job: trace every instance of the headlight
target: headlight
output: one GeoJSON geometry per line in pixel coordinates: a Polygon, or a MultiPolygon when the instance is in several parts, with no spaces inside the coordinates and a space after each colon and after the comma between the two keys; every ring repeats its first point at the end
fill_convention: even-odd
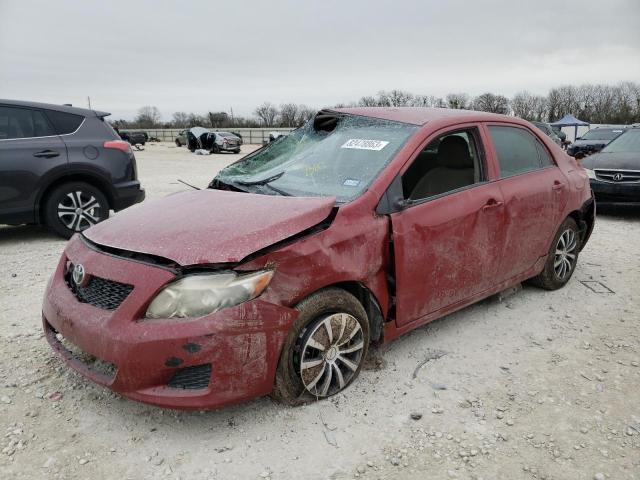
{"type": "Polygon", "coordinates": [[[158,293],[149,306],[145,315],[146,318],[191,318],[204,316],[216,312],[223,308],[234,306],[248,301],[258,296],[265,290],[273,275],[273,271],[268,270],[245,274],[238,274],[234,272],[226,272],[207,274],[195,274],[186,276],[167,285],[158,293]]]}
{"type": "Polygon", "coordinates": [[[589,178],[592,179],[596,179],[596,176],[594,170],[589,169],[585,168],[586,171],[589,178]]]}

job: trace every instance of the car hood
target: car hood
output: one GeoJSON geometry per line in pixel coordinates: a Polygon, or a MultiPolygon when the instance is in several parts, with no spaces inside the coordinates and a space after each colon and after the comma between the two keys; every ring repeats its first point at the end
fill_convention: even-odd
{"type": "Polygon", "coordinates": [[[84,232],[84,236],[94,243],[114,248],[167,258],[181,265],[239,262],[252,253],[292,236],[321,222],[329,216],[335,204],[335,197],[284,197],[208,189],[199,191],[178,193],[159,200],[149,201],[119,213],[110,219],[94,226],[84,232]]]}
{"type": "Polygon", "coordinates": [[[587,157],[582,160],[582,164],[585,168],[592,169],[615,169],[640,170],[640,152],[601,152],[587,157]]]}

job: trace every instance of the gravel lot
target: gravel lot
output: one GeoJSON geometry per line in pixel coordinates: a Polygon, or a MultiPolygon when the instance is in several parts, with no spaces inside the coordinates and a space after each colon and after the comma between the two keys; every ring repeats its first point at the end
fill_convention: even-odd
{"type": "MultiPolygon", "coordinates": [[[[369,366],[346,392],[326,401],[292,409],[265,398],[217,412],[183,412],[164,410],[125,400],[69,371],[53,354],[40,331],[40,307],[45,286],[65,243],[38,227],[0,227],[0,479],[76,478],[293,479],[409,478],[512,479],[640,479],[640,210],[600,212],[592,239],[581,256],[575,276],[562,291],[547,292],[528,286],[506,298],[492,298],[411,332],[390,345],[373,352],[369,366]]],[[[140,177],[151,200],[185,188],[176,178],[204,187],[216,171],[238,155],[197,156],[168,144],[156,144],[137,154],[140,177]]]]}

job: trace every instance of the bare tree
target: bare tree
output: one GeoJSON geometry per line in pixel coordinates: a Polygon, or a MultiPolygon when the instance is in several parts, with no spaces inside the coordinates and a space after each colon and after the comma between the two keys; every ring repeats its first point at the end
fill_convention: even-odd
{"type": "Polygon", "coordinates": [[[473,105],[473,109],[493,113],[508,114],[510,112],[509,101],[505,96],[489,93],[485,93],[475,98],[473,105]]]}
{"type": "Polygon", "coordinates": [[[299,106],[294,103],[287,103],[280,105],[279,120],[279,125],[287,127],[294,127],[298,125],[299,115],[299,106]]]}
{"type": "Polygon", "coordinates": [[[380,91],[378,94],[378,105],[381,106],[393,107],[406,106],[410,105],[413,99],[413,94],[405,91],[395,89],[390,91],[380,91]]]}
{"type": "Polygon", "coordinates": [[[157,107],[153,106],[142,106],[138,111],[136,116],[135,121],[141,128],[157,127],[161,119],[161,115],[157,107]]]}
{"type": "Polygon", "coordinates": [[[298,105],[298,114],[295,126],[300,126],[307,122],[315,116],[317,112],[317,110],[309,107],[305,105],[298,105]]]}
{"type": "Polygon", "coordinates": [[[358,102],[358,106],[367,107],[373,107],[378,106],[378,102],[376,98],[372,96],[362,96],[358,102]]]}
{"type": "Polygon", "coordinates": [[[189,116],[187,113],[183,112],[174,112],[172,116],[172,121],[171,123],[173,127],[180,128],[184,128],[189,126],[188,119],[189,121],[189,116]]]}
{"type": "Polygon", "coordinates": [[[451,93],[446,96],[446,100],[448,108],[455,109],[469,109],[471,106],[470,98],[468,94],[464,93],[451,93]]]}
{"type": "Polygon", "coordinates": [[[268,102],[264,102],[264,103],[255,109],[254,113],[258,117],[260,121],[263,126],[268,127],[274,126],[276,117],[278,116],[278,111],[275,106],[268,102]]]}
{"type": "Polygon", "coordinates": [[[412,100],[410,106],[417,107],[425,107],[446,108],[446,103],[442,98],[431,95],[415,95],[412,100]]]}

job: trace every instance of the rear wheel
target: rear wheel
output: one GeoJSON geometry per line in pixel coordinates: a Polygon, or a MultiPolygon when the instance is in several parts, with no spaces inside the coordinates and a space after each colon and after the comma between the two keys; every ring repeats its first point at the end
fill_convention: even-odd
{"type": "Polygon", "coordinates": [[[176,138],[175,143],[177,147],[181,147],[182,145],[179,139],[177,139],[176,138]]]}
{"type": "Polygon", "coordinates": [[[57,186],[48,196],[44,205],[44,218],[46,225],[59,235],[65,238],[69,238],[75,233],[80,232],[109,217],[109,205],[106,197],[99,189],[85,182],[70,182],[57,186]]]}
{"type": "Polygon", "coordinates": [[[290,404],[304,403],[304,401],[332,396],[346,388],[359,374],[367,353],[369,341],[369,325],[366,313],[360,302],[351,294],[341,289],[331,288],[317,293],[302,301],[296,308],[300,313],[286,341],[279,361],[273,395],[277,399],[290,404]]]}
{"type": "Polygon", "coordinates": [[[549,290],[555,290],[564,286],[572,276],[576,266],[579,252],[580,240],[580,235],[576,222],[571,218],[567,218],[563,223],[557,233],[551,246],[543,271],[537,276],[532,279],[532,283],[542,288],[549,290]]]}

